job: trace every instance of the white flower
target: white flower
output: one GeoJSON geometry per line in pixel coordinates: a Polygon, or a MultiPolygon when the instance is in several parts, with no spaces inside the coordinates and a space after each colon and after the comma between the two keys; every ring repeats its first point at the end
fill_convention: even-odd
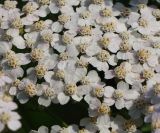
{"type": "Polygon", "coordinates": [[[64,132],[71,133],[76,133],[78,129],[78,126],[76,125],[71,125],[67,127],[60,127],[59,125],[55,125],[51,127],[51,133],[60,133],[58,132],[66,133],[64,132]]]}
{"type": "Polygon", "coordinates": [[[21,124],[19,120],[20,120],[20,116],[15,112],[7,110],[0,109],[0,131],[2,131],[5,127],[6,124],[8,128],[13,131],[17,131],[20,127],[21,129],[21,124]]]}
{"type": "Polygon", "coordinates": [[[32,81],[26,78],[22,80],[19,86],[19,90],[21,90],[17,93],[16,97],[17,95],[17,98],[21,104],[23,104],[27,102],[28,102],[29,99],[34,96],[37,95],[37,88],[35,82],[36,81],[32,81]]]}
{"type": "Polygon", "coordinates": [[[134,90],[130,90],[129,87],[130,86],[126,83],[122,81],[117,84],[117,89],[114,89],[114,88],[110,86],[106,86],[105,89],[104,98],[104,102],[110,106],[112,106],[115,102],[115,105],[117,109],[121,109],[125,107],[128,108],[131,106],[132,106],[133,102],[133,100],[137,98],[139,95],[139,93],[138,92],[134,90]]]}
{"type": "Polygon", "coordinates": [[[5,86],[5,84],[10,83],[14,82],[13,81],[12,77],[10,77],[12,76],[8,74],[4,71],[0,71],[0,87],[5,86]]]}
{"type": "Polygon", "coordinates": [[[49,133],[49,129],[45,126],[40,126],[38,129],[38,131],[32,130],[28,133],[49,133]]]}
{"type": "Polygon", "coordinates": [[[60,85],[62,86],[56,86],[58,85],[53,83],[55,82],[51,82],[50,85],[49,85],[45,83],[37,85],[38,89],[39,87],[37,94],[38,96],[39,94],[38,102],[39,104],[44,106],[47,107],[52,103],[50,102],[57,103],[58,103],[57,96],[57,94],[61,92],[63,89],[63,84],[60,85]]]}
{"type": "Polygon", "coordinates": [[[141,33],[142,34],[148,35],[152,35],[159,31],[159,28],[156,27],[159,27],[159,23],[156,21],[155,17],[154,17],[149,9],[143,9],[145,10],[141,11],[141,15],[135,12],[131,12],[131,15],[130,13],[129,18],[127,24],[132,25],[130,26],[134,29],[132,30],[135,30],[141,33]],[[151,20],[153,21],[150,21],[151,20]]]}
{"type": "Polygon", "coordinates": [[[141,133],[141,131],[137,129],[139,125],[140,127],[141,123],[141,119],[136,120],[132,119],[127,120],[122,117],[123,116],[117,115],[114,119],[113,117],[113,121],[111,123],[112,132],[121,132],[126,133],[130,132],[135,133],[141,133]]]}
{"type": "Polygon", "coordinates": [[[55,14],[58,13],[61,8],[69,7],[76,6],[79,4],[79,1],[75,0],[56,0],[52,2],[51,2],[49,6],[49,8],[51,12],[51,13],[55,14]]]}
{"type": "Polygon", "coordinates": [[[13,110],[17,109],[17,104],[13,102],[13,100],[11,96],[1,92],[0,95],[0,111],[2,109],[13,110]]]}

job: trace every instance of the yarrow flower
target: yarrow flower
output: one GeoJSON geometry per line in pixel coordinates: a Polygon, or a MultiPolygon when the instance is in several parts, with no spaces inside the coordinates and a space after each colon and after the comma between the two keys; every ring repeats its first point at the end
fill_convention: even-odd
{"type": "MultiPolygon", "coordinates": [[[[24,0],[20,1],[12,0],[3,0],[0,5],[0,132],[9,132],[13,131],[17,132],[23,126],[20,122],[21,116],[23,121],[23,113],[21,110],[21,104],[34,101],[39,105],[37,109],[44,109],[47,114],[51,117],[53,112],[50,113],[50,106],[58,105],[56,106],[67,106],[68,104],[73,106],[77,103],[88,111],[88,115],[81,119],[76,124],[67,125],[63,121],[61,125],[54,125],[51,127],[41,125],[38,129],[30,129],[32,133],[98,133],[141,133],[140,129],[143,129],[144,123],[150,123],[152,128],[151,132],[160,133],[159,121],[160,117],[159,113],[160,107],[160,15],[160,11],[156,5],[148,6],[148,0],[131,0],[127,6],[123,3],[110,0],[24,0]],[[21,112],[20,116],[16,111],[21,112]]],[[[69,114],[65,114],[67,118],[69,114]]]]}

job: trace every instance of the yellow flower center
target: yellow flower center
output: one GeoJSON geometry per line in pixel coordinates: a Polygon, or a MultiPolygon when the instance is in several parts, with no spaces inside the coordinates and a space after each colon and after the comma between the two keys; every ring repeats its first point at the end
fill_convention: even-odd
{"type": "Polygon", "coordinates": [[[42,34],[42,38],[45,42],[50,43],[52,42],[54,38],[53,39],[53,35],[52,32],[48,32],[50,31],[46,32],[42,34]]]}
{"type": "Polygon", "coordinates": [[[62,40],[65,45],[66,43],[66,45],[71,43],[72,42],[72,38],[71,35],[67,34],[65,34],[62,36],[62,40]]]}
{"type": "Polygon", "coordinates": [[[7,124],[8,122],[8,120],[9,122],[11,118],[10,114],[6,112],[2,112],[0,115],[0,120],[3,124],[7,124]]]}
{"type": "Polygon", "coordinates": [[[160,9],[156,9],[152,11],[152,15],[159,19],[160,17],[160,9]]]}
{"type": "Polygon", "coordinates": [[[137,131],[137,128],[133,120],[126,120],[128,121],[124,122],[123,126],[126,132],[127,131],[129,133],[133,133],[137,131]]]}
{"type": "Polygon", "coordinates": [[[94,4],[98,5],[103,3],[105,1],[103,0],[92,0],[93,4],[94,4]]]}
{"type": "Polygon", "coordinates": [[[8,64],[10,67],[17,68],[19,65],[20,67],[19,60],[16,56],[13,57],[9,58],[8,60],[8,64]]]}
{"type": "Polygon", "coordinates": [[[100,15],[103,17],[111,17],[112,15],[112,10],[107,8],[104,9],[100,11],[100,15]]]}
{"type": "Polygon", "coordinates": [[[103,115],[111,113],[110,112],[110,107],[107,105],[102,103],[100,107],[98,109],[98,113],[102,114],[103,115]]]}
{"type": "Polygon", "coordinates": [[[43,5],[47,5],[50,4],[50,0],[38,0],[39,3],[43,5]]]}
{"type": "Polygon", "coordinates": [[[123,40],[120,46],[120,50],[124,52],[127,52],[131,50],[132,48],[128,41],[126,39],[124,42],[123,40]]]}
{"type": "Polygon", "coordinates": [[[22,11],[23,11],[28,14],[30,14],[37,10],[38,6],[33,2],[28,2],[27,4],[23,6],[22,11]]]}
{"type": "Polygon", "coordinates": [[[40,60],[41,59],[42,59],[44,51],[42,49],[36,48],[32,50],[31,53],[31,58],[36,61],[40,60]]]}
{"type": "Polygon", "coordinates": [[[64,25],[66,23],[70,20],[70,16],[69,16],[65,14],[62,14],[58,16],[58,21],[62,24],[64,25]]]}
{"type": "Polygon", "coordinates": [[[30,84],[26,85],[25,90],[26,93],[31,97],[35,96],[37,94],[37,90],[36,86],[32,83],[28,83],[30,84]]]}
{"type": "Polygon", "coordinates": [[[63,61],[64,61],[68,59],[69,57],[68,53],[66,52],[62,52],[61,54],[60,52],[59,59],[63,61]]]}
{"type": "Polygon", "coordinates": [[[88,63],[84,61],[81,59],[76,62],[76,66],[80,68],[86,68],[88,65],[88,63]]]}
{"type": "Polygon", "coordinates": [[[115,30],[115,26],[117,25],[113,22],[107,22],[109,23],[102,24],[101,29],[105,32],[114,32],[115,30]]]}
{"type": "Polygon", "coordinates": [[[61,7],[64,6],[65,6],[66,2],[66,0],[56,0],[57,4],[57,6],[61,7]]]}
{"type": "Polygon", "coordinates": [[[39,20],[41,21],[37,21],[34,25],[34,29],[37,31],[43,30],[45,28],[45,24],[43,20],[39,20]]]}
{"type": "Polygon", "coordinates": [[[90,82],[88,78],[87,77],[83,77],[80,81],[82,85],[88,85],[90,82]]]}
{"type": "Polygon", "coordinates": [[[86,54],[86,50],[88,46],[87,44],[79,44],[77,47],[80,53],[84,54],[85,52],[86,54]]]}
{"type": "Polygon", "coordinates": [[[89,18],[91,15],[92,14],[88,11],[83,11],[85,12],[80,13],[80,18],[85,19],[89,18]]]}
{"type": "Polygon", "coordinates": [[[122,91],[120,90],[115,90],[113,94],[113,96],[115,99],[119,99],[123,98],[124,95],[122,91]]]}
{"type": "Polygon", "coordinates": [[[20,18],[17,18],[13,20],[11,25],[14,26],[12,27],[18,29],[23,28],[23,24],[20,18]]]}
{"type": "Polygon", "coordinates": [[[44,91],[44,95],[47,97],[51,97],[55,95],[55,91],[53,89],[49,88],[48,88],[44,91]]]}
{"type": "Polygon", "coordinates": [[[70,96],[75,94],[77,90],[77,86],[74,84],[67,84],[65,88],[65,91],[64,91],[66,95],[69,95],[70,96]]]}
{"type": "Polygon", "coordinates": [[[142,63],[146,62],[148,58],[149,58],[151,54],[148,50],[144,49],[142,49],[137,52],[137,53],[139,61],[142,63]]]}
{"type": "Polygon", "coordinates": [[[97,58],[99,60],[102,62],[104,62],[109,61],[107,60],[111,57],[110,56],[109,52],[105,50],[100,50],[102,51],[98,53],[97,58]]]}
{"type": "Polygon", "coordinates": [[[15,1],[5,0],[4,5],[5,8],[9,10],[9,9],[13,9],[16,8],[17,2],[15,1]]]}
{"type": "Polygon", "coordinates": [[[104,88],[100,87],[98,87],[93,90],[93,95],[97,97],[102,97],[104,93],[104,88]]]}
{"type": "Polygon", "coordinates": [[[125,17],[130,15],[131,11],[130,9],[126,7],[126,8],[123,9],[121,13],[121,15],[125,17]]]}
{"type": "Polygon", "coordinates": [[[126,69],[122,66],[121,65],[117,67],[114,69],[115,74],[118,79],[124,79],[127,73],[126,69]]]}
{"type": "Polygon", "coordinates": [[[106,49],[108,46],[110,42],[110,39],[107,37],[103,37],[99,40],[99,44],[102,45],[100,46],[106,49]]]}
{"type": "Polygon", "coordinates": [[[92,30],[91,26],[81,26],[81,27],[79,31],[80,35],[85,36],[90,36],[92,34],[92,30]]]}
{"type": "Polygon", "coordinates": [[[154,87],[154,93],[155,95],[159,95],[160,93],[160,83],[157,83],[154,87]]]}
{"type": "Polygon", "coordinates": [[[47,69],[44,65],[38,65],[35,67],[36,75],[39,77],[37,78],[41,78],[44,77],[45,73],[46,73],[47,69]]]}
{"type": "Polygon", "coordinates": [[[129,33],[124,31],[125,32],[120,33],[120,38],[121,36],[122,40],[128,40],[129,38],[129,33]]]}
{"type": "Polygon", "coordinates": [[[147,20],[146,20],[142,18],[140,18],[138,22],[139,26],[141,26],[145,28],[149,25],[148,24],[147,20]]]}
{"type": "Polygon", "coordinates": [[[149,69],[145,70],[143,72],[143,78],[145,78],[147,80],[153,77],[155,73],[154,72],[153,70],[149,69]]]}
{"type": "Polygon", "coordinates": [[[56,78],[60,79],[58,80],[63,80],[65,76],[65,74],[63,70],[57,70],[55,74],[56,78]]]}

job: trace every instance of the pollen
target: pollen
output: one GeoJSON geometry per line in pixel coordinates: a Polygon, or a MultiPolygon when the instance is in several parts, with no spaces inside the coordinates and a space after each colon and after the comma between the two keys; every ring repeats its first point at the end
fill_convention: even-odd
{"type": "Polygon", "coordinates": [[[43,5],[47,5],[50,4],[50,0],[38,0],[39,3],[43,5]]]}
{"type": "Polygon", "coordinates": [[[86,68],[88,66],[88,62],[86,62],[81,59],[80,59],[76,62],[76,66],[80,68],[86,68]]]}
{"type": "Polygon", "coordinates": [[[118,79],[124,79],[127,73],[126,69],[122,66],[121,65],[117,67],[114,69],[115,74],[118,79]]]}
{"type": "Polygon", "coordinates": [[[86,54],[86,50],[88,46],[87,44],[79,44],[77,47],[80,53],[84,54],[85,52],[86,54]]]}
{"type": "Polygon", "coordinates": [[[152,11],[152,15],[156,17],[158,20],[160,17],[160,9],[156,9],[152,11]]]}
{"type": "Polygon", "coordinates": [[[80,83],[83,85],[89,85],[90,82],[88,78],[86,76],[84,77],[80,80],[80,83]]]}
{"type": "Polygon", "coordinates": [[[113,22],[107,22],[109,23],[102,24],[101,29],[105,32],[114,32],[115,30],[116,24],[113,22]]]}
{"type": "Polygon", "coordinates": [[[146,28],[148,25],[148,21],[142,18],[140,18],[138,22],[139,26],[146,28]]]}
{"type": "Polygon", "coordinates": [[[79,31],[80,35],[85,36],[90,36],[92,34],[92,30],[91,26],[81,26],[81,27],[79,31]]]}
{"type": "Polygon", "coordinates": [[[98,109],[98,113],[102,114],[103,115],[111,113],[110,112],[110,107],[107,105],[102,103],[100,107],[98,109]]]}
{"type": "Polygon", "coordinates": [[[104,9],[100,11],[100,15],[103,17],[111,17],[112,15],[112,10],[107,8],[104,9]]]}
{"type": "Polygon", "coordinates": [[[19,79],[17,79],[13,82],[13,86],[18,87],[21,82],[19,79]]]}
{"type": "Polygon", "coordinates": [[[124,52],[129,52],[132,48],[128,41],[126,39],[124,42],[123,40],[121,44],[120,45],[120,50],[124,52]]]}
{"type": "Polygon", "coordinates": [[[80,18],[85,19],[89,18],[91,15],[92,14],[88,11],[83,11],[85,12],[80,13],[80,18]]]}
{"type": "Polygon", "coordinates": [[[32,83],[28,83],[30,84],[27,84],[25,88],[25,92],[31,97],[35,96],[37,94],[37,90],[36,86],[32,83]]]}
{"type": "Polygon", "coordinates": [[[117,90],[114,91],[113,96],[115,99],[119,99],[123,98],[124,95],[122,91],[117,89],[117,90]]]}
{"type": "Polygon", "coordinates": [[[93,89],[93,95],[99,98],[103,96],[104,94],[104,88],[100,87],[97,87],[93,89]]]}
{"type": "Polygon", "coordinates": [[[108,49],[108,45],[110,44],[110,39],[107,37],[102,37],[99,41],[99,43],[101,47],[106,49],[107,47],[108,49]]]}
{"type": "Polygon", "coordinates": [[[110,56],[109,52],[105,50],[100,50],[102,51],[98,53],[97,58],[99,60],[102,62],[104,62],[109,61],[107,60],[111,57],[110,56]]]}
{"type": "Polygon", "coordinates": [[[142,63],[146,62],[149,57],[150,57],[151,53],[148,51],[150,50],[142,49],[137,52],[137,53],[139,61],[142,63]]]}
{"type": "Polygon", "coordinates": [[[44,52],[42,49],[36,48],[32,50],[31,53],[31,58],[36,61],[40,61],[38,60],[42,59],[44,52]]]}
{"type": "Polygon", "coordinates": [[[52,32],[48,31],[42,34],[42,38],[45,42],[50,43],[53,41],[53,36],[52,32]]]}
{"type": "Polygon", "coordinates": [[[45,24],[43,20],[39,20],[41,21],[37,21],[34,25],[34,29],[37,31],[40,31],[44,29],[45,28],[45,24]]]}
{"type": "Polygon", "coordinates": [[[67,84],[65,88],[65,91],[64,91],[66,95],[69,95],[70,96],[76,93],[77,89],[77,86],[74,84],[67,84]]]}
{"type": "Polygon", "coordinates": [[[71,44],[72,40],[72,39],[71,35],[67,34],[64,34],[62,37],[62,42],[67,45],[67,44],[71,44]]]}
{"type": "Polygon", "coordinates": [[[4,123],[2,124],[7,124],[11,118],[10,114],[6,112],[2,112],[0,115],[0,122],[4,123]]]}
{"type": "Polygon", "coordinates": [[[17,68],[19,65],[20,67],[19,60],[16,56],[13,57],[9,58],[8,60],[8,64],[10,67],[17,68]]]}
{"type": "Polygon", "coordinates": [[[47,88],[46,90],[45,88],[44,95],[44,96],[49,97],[55,96],[55,91],[51,88],[47,88]]]}
{"type": "Polygon", "coordinates": [[[47,69],[44,65],[38,65],[35,67],[36,75],[39,77],[37,78],[41,78],[44,77],[45,73],[46,73],[47,69]]]}
{"type": "Polygon", "coordinates": [[[145,70],[144,69],[142,76],[143,74],[143,78],[147,80],[152,78],[154,75],[155,74],[153,70],[149,69],[145,70]]]}
{"type": "Polygon", "coordinates": [[[60,7],[65,6],[66,2],[66,0],[56,0],[57,7],[58,5],[60,7]]]}
{"type": "Polygon", "coordinates": [[[15,1],[5,0],[4,5],[5,8],[9,10],[11,9],[15,9],[17,4],[17,2],[15,1]]]}
{"type": "Polygon", "coordinates": [[[129,133],[133,133],[137,131],[137,128],[133,120],[126,120],[128,121],[124,122],[123,126],[126,132],[127,131],[129,133]]]}
{"type": "Polygon", "coordinates": [[[23,24],[20,18],[17,18],[13,20],[11,24],[13,28],[19,29],[23,28],[23,24]]]}
{"type": "Polygon", "coordinates": [[[70,20],[70,16],[65,14],[62,14],[58,16],[58,20],[60,23],[64,25],[66,23],[70,20]]]}
{"type": "Polygon", "coordinates": [[[129,40],[129,33],[124,31],[125,32],[121,32],[120,34],[120,38],[121,36],[122,40],[129,40]]]}
{"type": "Polygon", "coordinates": [[[68,53],[66,52],[62,52],[61,54],[60,52],[59,59],[62,61],[64,61],[68,59],[69,57],[68,53]]]}
{"type": "Polygon", "coordinates": [[[59,80],[63,80],[65,76],[65,74],[63,70],[57,70],[55,73],[55,77],[59,79],[59,80]]]}
{"type": "Polygon", "coordinates": [[[94,4],[98,5],[103,3],[105,1],[103,0],[92,0],[93,4],[94,4]]]}
{"type": "Polygon", "coordinates": [[[131,11],[129,8],[125,8],[121,11],[121,15],[124,17],[126,17],[130,15],[131,11]]]}
{"type": "Polygon", "coordinates": [[[28,14],[30,14],[37,10],[38,7],[36,3],[32,2],[28,2],[27,4],[23,6],[22,11],[23,11],[28,14]]]}
{"type": "Polygon", "coordinates": [[[160,83],[157,83],[154,87],[154,93],[155,95],[159,95],[160,93],[160,83]]]}

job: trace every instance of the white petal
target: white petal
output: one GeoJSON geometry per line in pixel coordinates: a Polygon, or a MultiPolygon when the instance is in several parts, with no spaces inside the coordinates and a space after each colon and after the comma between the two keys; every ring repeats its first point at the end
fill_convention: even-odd
{"type": "Polygon", "coordinates": [[[9,129],[13,130],[11,131],[16,131],[17,130],[21,127],[21,123],[20,122],[15,120],[12,120],[7,123],[9,129]]]}
{"type": "Polygon", "coordinates": [[[25,49],[26,47],[24,39],[20,36],[16,36],[18,37],[14,37],[12,43],[19,49],[25,49]]]}
{"type": "Polygon", "coordinates": [[[67,104],[70,99],[70,97],[65,95],[64,93],[59,93],[58,96],[59,103],[62,105],[67,104]]]}

